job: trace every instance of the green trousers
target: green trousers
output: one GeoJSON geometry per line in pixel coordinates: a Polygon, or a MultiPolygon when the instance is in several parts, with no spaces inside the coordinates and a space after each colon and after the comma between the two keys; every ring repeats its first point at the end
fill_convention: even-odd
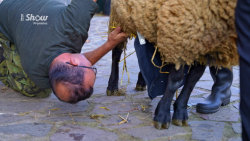
{"type": "Polygon", "coordinates": [[[11,44],[0,32],[0,80],[1,81],[7,86],[22,94],[26,96],[33,97],[46,97],[50,95],[51,91],[51,89],[41,89],[36,86],[27,76],[27,75],[24,71],[21,64],[20,58],[14,45],[15,44],[11,44]]]}

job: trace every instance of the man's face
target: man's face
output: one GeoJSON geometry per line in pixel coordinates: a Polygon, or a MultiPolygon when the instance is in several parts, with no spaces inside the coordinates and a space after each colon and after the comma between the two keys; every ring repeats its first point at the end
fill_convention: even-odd
{"type": "MultiPolygon", "coordinates": [[[[95,82],[96,76],[96,71],[92,66],[91,64],[85,56],[81,54],[69,54],[65,53],[56,58],[57,59],[56,61],[60,63],[64,63],[70,67],[77,67],[77,69],[81,71],[81,70],[84,71],[83,82],[82,88],[86,90],[88,90],[91,88],[93,88],[95,82]]],[[[60,84],[56,84],[55,89],[56,92],[58,97],[63,101],[67,101],[66,102],[70,99],[72,89],[75,88],[69,84],[62,84],[58,83],[60,84]],[[67,87],[64,86],[66,85],[67,87]]]]}
{"type": "Polygon", "coordinates": [[[81,71],[84,71],[84,86],[82,87],[86,88],[93,87],[95,82],[96,77],[96,73],[94,69],[90,69],[92,68],[92,64],[90,62],[84,55],[80,54],[71,54],[69,61],[68,59],[61,60],[71,66],[77,67],[83,70],[81,71]],[[84,67],[88,67],[89,68],[84,68],[84,67]]]}

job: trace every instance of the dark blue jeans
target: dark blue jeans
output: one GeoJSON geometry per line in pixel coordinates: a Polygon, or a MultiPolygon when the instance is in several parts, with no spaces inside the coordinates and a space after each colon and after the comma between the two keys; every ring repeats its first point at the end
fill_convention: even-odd
{"type": "Polygon", "coordinates": [[[103,13],[106,15],[110,15],[111,7],[111,0],[106,0],[105,3],[103,13]]]}
{"type": "MultiPolygon", "coordinates": [[[[155,50],[154,45],[146,41],[146,44],[142,45],[140,45],[138,38],[136,38],[134,44],[139,64],[139,67],[147,86],[148,94],[151,99],[152,99],[160,95],[164,94],[164,93],[166,89],[168,78],[168,74],[166,73],[160,73],[160,69],[156,67],[152,64],[151,59],[155,50]]],[[[159,52],[157,52],[154,59],[154,62],[157,66],[161,66],[163,64],[162,63],[159,52]]],[[[167,65],[162,68],[162,72],[170,72],[170,68],[169,65],[167,65]]],[[[189,67],[185,66],[184,71],[185,75],[184,76],[183,84],[184,84],[187,72],[188,72],[188,68],[189,67]]]]}
{"type": "Polygon", "coordinates": [[[250,141],[250,94],[249,90],[250,86],[249,79],[250,81],[250,0],[238,0],[237,3],[236,11],[235,15],[236,21],[236,27],[238,38],[237,44],[238,50],[240,57],[240,110],[242,125],[242,137],[243,141],[250,141]]]}
{"type": "MultiPolygon", "coordinates": [[[[168,74],[164,73],[160,73],[160,69],[156,67],[152,64],[151,59],[155,50],[154,45],[146,41],[146,44],[142,45],[140,45],[138,38],[136,38],[134,44],[139,64],[139,67],[147,86],[148,94],[151,99],[155,98],[157,96],[161,95],[165,92],[167,83],[168,74]]],[[[161,57],[160,59],[160,55],[157,51],[156,57],[155,55],[154,61],[156,65],[161,66],[162,64],[161,57]]],[[[169,71],[167,66],[166,65],[163,69],[163,71],[169,71]]]]}
{"type": "Polygon", "coordinates": [[[111,7],[111,0],[98,0],[97,3],[99,7],[98,13],[99,12],[103,12],[104,15],[110,15],[111,7]]]}

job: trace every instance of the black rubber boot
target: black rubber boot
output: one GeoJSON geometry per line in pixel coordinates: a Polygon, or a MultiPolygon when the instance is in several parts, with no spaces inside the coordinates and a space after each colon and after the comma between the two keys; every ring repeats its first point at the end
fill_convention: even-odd
{"type": "Polygon", "coordinates": [[[210,95],[207,98],[204,103],[198,103],[196,107],[196,111],[200,113],[208,114],[210,113],[214,113],[218,111],[220,107],[226,105],[230,103],[231,92],[230,88],[232,84],[233,78],[233,74],[231,70],[226,68],[218,69],[218,70],[214,67],[210,67],[210,73],[214,81],[214,83],[212,87],[212,91],[210,95]]]}

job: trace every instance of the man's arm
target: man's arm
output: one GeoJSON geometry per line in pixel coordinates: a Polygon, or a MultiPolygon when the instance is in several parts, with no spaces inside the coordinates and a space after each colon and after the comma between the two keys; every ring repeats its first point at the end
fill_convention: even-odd
{"type": "Polygon", "coordinates": [[[126,40],[128,36],[124,33],[122,32],[120,27],[117,27],[114,31],[109,34],[108,39],[103,45],[92,51],[84,53],[83,55],[90,61],[93,66],[98,60],[99,60],[106,54],[120,43],[126,40]]]}

